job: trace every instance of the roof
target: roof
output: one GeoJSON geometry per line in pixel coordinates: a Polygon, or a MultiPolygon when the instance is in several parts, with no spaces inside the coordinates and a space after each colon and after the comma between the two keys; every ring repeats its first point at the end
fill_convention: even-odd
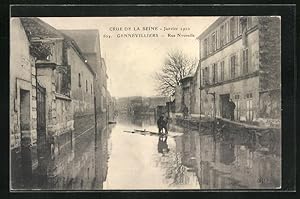
{"type": "Polygon", "coordinates": [[[20,19],[21,21],[27,36],[30,41],[38,39],[38,40],[45,39],[63,39],[63,37],[62,33],[40,19],[36,17],[21,17],[20,19]]]}
{"type": "Polygon", "coordinates": [[[203,38],[208,34],[214,29],[217,27],[229,17],[230,16],[222,16],[220,17],[206,29],[195,39],[198,39],[199,40],[203,38]]]}
{"type": "Polygon", "coordinates": [[[92,68],[89,64],[85,62],[86,59],[83,54],[82,51],[77,44],[77,42],[72,38],[48,24],[36,17],[22,17],[21,20],[28,38],[32,41],[33,40],[43,40],[47,39],[48,40],[55,39],[59,39],[67,41],[72,45],[75,50],[79,55],[80,58],[85,64],[91,72],[95,75],[95,73],[92,68]]]}
{"type": "MultiPolygon", "coordinates": [[[[96,53],[96,45],[100,43],[98,43],[97,44],[97,38],[99,38],[99,34],[98,30],[94,29],[82,29],[80,30],[60,30],[60,31],[74,39],[82,51],[82,52],[87,53],[96,53]]],[[[98,41],[99,42],[99,39],[98,41]]]]}
{"type": "Polygon", "coordinates": [[[81,48],[80,48],[75,40],[67,35],[63,33],[64,38],[67,42],[68,40],[70,45],[71,43],[71,45],[78,54],[80,58],[91,72],[92,72],[93,75],[95,75],[95,71],[93,69],[86,61],[86,59],[82,52],[81,48]]]}
{"type": "Polygon", "coordinates": [[[181,79],[180,82],[184,82],[192,80],[194,76],[190,75],[191,76],[187,76],[181,79]]]}

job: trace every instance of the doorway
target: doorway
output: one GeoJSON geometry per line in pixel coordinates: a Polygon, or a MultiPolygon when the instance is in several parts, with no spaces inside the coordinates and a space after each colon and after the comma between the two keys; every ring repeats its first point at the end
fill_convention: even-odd
{"type": "Polygon", "coordinates": [[[31,122],[30,115],[30,92],[31,91],[27,90],[20,89],[20,122],[21,142],[21,159],[22,173],[24,182],[22,183],[25,185],[29,185],[29,182],[31,182],[32,174],[32,167],[31,146],[31,137],[30,126],[31,122]]]}
{"type": "Polygon", "coordinates": [[[42,187],[46,181],[47,171],[47,158],[45,157],[48,157],[47,152],[48,146],[47,148],[46,137],[46,110],[45,101],[46,89],[41,86],[37,82],[37,142],[38,162],[38,169],[40,181],[39,182],[42,187]]]}
{"type": "Polygon", "coordinates": [[[220,95],[220,109],[221,117],[224,118],[228,118],[229,120],[230,116],[229,114],[228,103],[230,98],[230,94],[222,94],[224,95],[220,95]]]}

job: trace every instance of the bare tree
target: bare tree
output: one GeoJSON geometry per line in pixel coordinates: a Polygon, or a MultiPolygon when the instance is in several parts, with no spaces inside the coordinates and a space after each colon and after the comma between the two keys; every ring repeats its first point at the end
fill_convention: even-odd
{"type": "Polygon", "coordinates": [[[197,62],[196,58],[192,59],[194,58],[189,57],[182,52],[177,50],[178,51],[173,51],[167,54],[164,64],[159,72],[155,73],[155,79],[157,82],[157,91],[162,95],[166,96],[170,96],[174,94],[175,93],[175,89],[177,85],[180,85],[180,80],[187,76],[192,75],[197,64],[197,62]]]}

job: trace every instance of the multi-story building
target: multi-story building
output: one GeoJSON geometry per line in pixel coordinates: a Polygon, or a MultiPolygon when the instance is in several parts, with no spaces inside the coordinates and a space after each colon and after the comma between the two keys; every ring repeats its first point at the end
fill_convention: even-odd
{"type": "Polygon", "coordinates": [[[200,54],[199,66],[196,72],[196,76],[199,81],[195,81],[195,86],[202,89],[195,89],[194,97],[195,104],[194,113],[200,113],[209,116],[216,114],[217,117],[229,118],[228,102],[231,98],[236,106],[234,116],[234,120],[247,121],[253,121],[259,118],[267,118],[280,119],[280,106],[281,80],[280,68],[281,64],[280,55],[280,36],[280,17],[238,16],[231,16],[229,17],[220,17],[211,25],[198,37],[200,54]]]}

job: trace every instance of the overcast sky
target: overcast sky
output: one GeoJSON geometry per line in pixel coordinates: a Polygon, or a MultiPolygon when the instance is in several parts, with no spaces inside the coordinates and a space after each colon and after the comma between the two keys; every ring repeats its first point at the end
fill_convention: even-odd
{"type": "Polygon", "coordinates": [[[153,80],[153,74],[161,68],[167,53],[172,50],[180,50],[192,57],[199,58],[199,47],[196,38],[211,24],[218,18],[216,17],[91,17],[71,17],[67,18],[59,17],[53,17],[49,18],[40,18],[57,29],[98,29],[100,36],[100,43],[102,56],[106,61],[109,79],[108,84],[110,92],[114,97],[135,96],[156,96],[155,87],[156,83],[153,80]],[[118,34],[128,34],[126,33],[149,34],[158,34],[160,37],[121,38],[117,38],[118,34]],[[133,31],[137,27],[159,27],[158,31],[133,31]],[[166,34],[175,34],[180,33],[189,35],[192,34],[196,37],[179,37],[171,38],[166,34]],[[164,27],[169,27],[178,28],[178,30],[163,31],[164,27]],[[122,27],[123,31],[111,31],[113,27],[122,27]],[[124,31],[124,27],[130,27],[131,31],[124,31]],[[191,30],[181,31],[179,28],[188,28],[191,30]],[[110,35],[112,38],[105,38],[104,35],[110,35]]]}

